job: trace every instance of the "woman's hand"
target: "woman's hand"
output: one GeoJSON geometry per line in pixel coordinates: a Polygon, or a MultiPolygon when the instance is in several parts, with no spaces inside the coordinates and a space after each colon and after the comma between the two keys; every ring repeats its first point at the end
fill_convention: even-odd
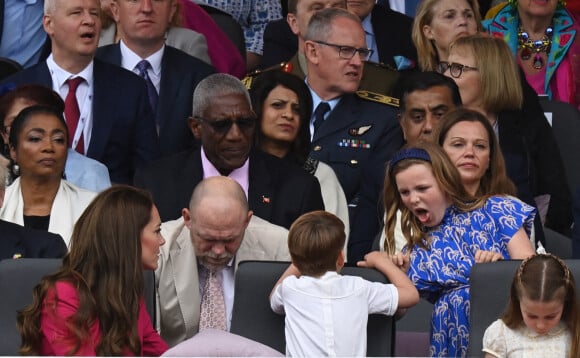
{"type": "Polygon", "coordinates": [[[495,262],[503,259],[503,256],[499,253],[491,251],[479,250],[475,252],[475,262],[478,263],[482,263],[495,262]]]}

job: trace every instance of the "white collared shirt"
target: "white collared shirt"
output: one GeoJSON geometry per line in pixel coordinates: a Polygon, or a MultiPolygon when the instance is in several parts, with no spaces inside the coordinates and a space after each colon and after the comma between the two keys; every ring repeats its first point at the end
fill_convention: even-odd
{"type": "Polygon", "coordinates": [[[374,313],[394,315],[398,306],[398,291],[394,285],[368,281],[356,276],[343,276],[334,271],[329,271],[320,277],[302,276],[289,276],[276,286],[270,300],[272,310],[280,314],[285,313],[286,356],[303,357],[344,356],[361,357],[366,356],[367,330],[368,315],[374,313]]]}
{"type": "Polygon", "coordinates": [[[151,67],[149,67],[147,71],[150,78],[159,95],[161,76],[161,72],[162,58],[164,53],[165,45],[162,46],[159,50],[148,57],[143,59],[125,45],[122,39],[120,42],[121,59],[121,65],[122,67],[139,75],[139,71],[136,66],[141,60],[146,60],[150,63],[151,67]]]}
{"type": "MultiPolygon", "coordinates": [[[[305,79],[306,84],[307,84],[310,91],[313,103],[312,111],[312,115],[310,121],[309,128],[310,126],[310,133],[311,141],[313,140],[314,132],[314,112],[318,105],[323,101],[315,92],[308,84],[307,80],[305,79]]],[[[326,120],[330,114],[338,104],[342,97],[338,97],[331,100],[325,101],[330,105],[330,109],[324,116],[324,120],[326,120]]]]}
{"type": "Polygon", "coordinates": [[[85,81],[79,84],[76,93],[77,102],[79,106],[80,116],[74,136],[73,141],[70,145],[72,148],[76,148],[82,132],[84,139],[84,149],[86,154],[88,152],[92,131],[93,119],[92,106],[94,87],[94,82],[93,69],[94,65],[92,60],[82,71],[76,74],[72,74],[62,68],[54,61],[52,53],[46,61],[52,80],[53,90],[59,94],[64,101],[68,93],[68,87],[67,80],[76,77],[82,77],[85,81]]]}

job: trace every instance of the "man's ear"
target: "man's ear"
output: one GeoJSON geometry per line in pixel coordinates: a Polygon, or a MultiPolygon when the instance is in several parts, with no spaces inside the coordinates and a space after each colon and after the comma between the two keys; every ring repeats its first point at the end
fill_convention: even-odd
{"type": "Polygon", "coordinates": [[[201,134],[200,121],[196,120],[195,118],[190,116],[189,118],[188,116],[188,125],[191,131],[195,138],[199,140],[201,138],[201,134]]]}
{"type": "Polygon", "coordinates": [[[245,227],[246,229],[249,224],[251,219],[251,218],[253,215],[253,211],[249,210],[247,216],[245,227]]]}
{"type": "Polygon", "coordinates": [[[185,226],[189,228],[190,228],[191,224],[191,216],[189,210],[190,209],[184,208],[182,210],[182,216],[184,220],[185,226]]]}
{"type": "Polygon", "coordinates": [[[51,15],[44,15],[42,20],[42,24],[45,31],[48,35],[51,38],[54,32],[52,28],[52,19],[51,15]]]}
{"type": "Polygon", "coordinates": [[[309,62],[313,63],[314,64],[318,64],[320,61],[319,56],[319,52],[314,42],[310,41],[306,41],[304,45],[304,50],[305,56],[309,62]]]}
{"type": "Polygon", "coordinates": [[[299,34],[299,29],[297,19],[295,14],[293,13],[288,13],[286,19],[287,22],[290,27],[291,31],[296,35],[298,36],[299,34]]]}
{"type": "Polygon", "coordinates": [[[119,23],[119,6],[116,0],[112,0],[110,3],[110,10],[112,15],[115,22],[115,23],[119,23]]]}
{"type": "Polygon", "coordinates": [[[403,133],[404,140],[407,141],[406,129],[404,123],[404,119],[400,112],[399,114],[398,112],[397,117],[398,121],[400,126],[403,133]]]}

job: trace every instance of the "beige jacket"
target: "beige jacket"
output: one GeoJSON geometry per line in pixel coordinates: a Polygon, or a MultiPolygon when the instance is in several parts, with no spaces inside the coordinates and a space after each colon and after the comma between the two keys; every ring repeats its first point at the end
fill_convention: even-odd
{"type": "MultiPolygon", "coordinates": [[[[169,346],[174,346],[198,333],[201,298],[199,292],[198,269],[196,257],[189,230],[185,225],[183,218],[163,223],[162,233],[166,241],[165,245],[161,246],[159,264],[155,274],[157,289],[157,324],[159,332],[169,346]]],[[[287,243],[287,229],[274,225],[256,216],[252,216],[241,245],[236,255],[236,264],[246,260],[290,261],[287,243]]]]}

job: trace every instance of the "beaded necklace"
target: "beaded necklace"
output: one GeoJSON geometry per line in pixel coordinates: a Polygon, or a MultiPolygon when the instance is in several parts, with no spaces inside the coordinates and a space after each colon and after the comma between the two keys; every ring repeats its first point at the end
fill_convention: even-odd
{"type": "Polygon", "coordinates": [[[544,62],[540,53],[543,52],[548,56],[552,42],[553,29],[552,26],[548,26],[545,31],[544,36],[539,40],[534,40],[530,39],[529,34],[519,26],[518,29],[518,49],[521,49],[520,56],[521,60],[526,61],[530,59],[535,52],[532,65],[534,69],[540,70],[543,66],[544,62]]]}

